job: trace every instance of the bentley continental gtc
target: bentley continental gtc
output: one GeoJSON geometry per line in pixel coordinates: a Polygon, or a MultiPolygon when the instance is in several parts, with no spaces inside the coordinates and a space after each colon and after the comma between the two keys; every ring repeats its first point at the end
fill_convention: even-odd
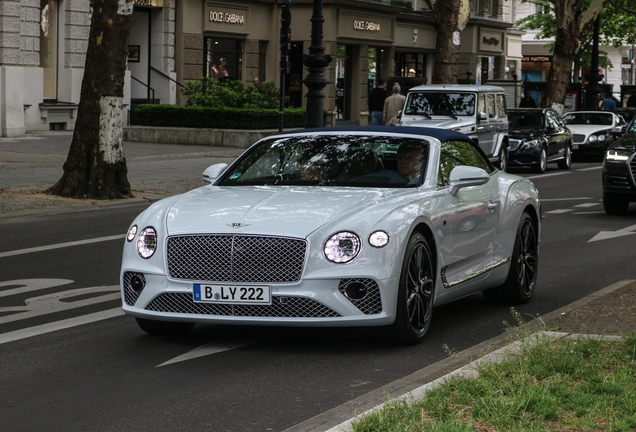
{"type": "Polygon", "coordinates": [[[414,344],[422,341],[430,326],[434,307],[480,291],[493,302],[524,303],[530,300],[536,288],[541,217],[539,195],[532,181],[496,169],[476,143],[460,132],[432,128],[383,126],[309,129],[274,135],[258,141],[233,163],[212,165],[202,175],[211,184],[154,203],[132,222],[125,241],[120,279],[124,313],[135,317],[140,328],[151,334],[176,334],[189,331],[196,323],[293,326],[344,326],[367,327],[399,343],[414,344]]]}

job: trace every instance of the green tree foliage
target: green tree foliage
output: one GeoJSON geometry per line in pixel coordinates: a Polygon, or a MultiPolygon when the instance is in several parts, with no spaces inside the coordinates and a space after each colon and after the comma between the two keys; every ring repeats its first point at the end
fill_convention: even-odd
{"type": "Polygon", "coordinates": [[[222,83],[212,78],[204,77],[198,80],[188,82],[186,86],[182,91],[187,98],[186,106],[225,108],[266,109],[275,109],[279,107],[279,100],[280,94],[273,81],[267,81],[262,83],[258,88],[252,84],[247,84],[239,80],[233,80],[222,83]]]}

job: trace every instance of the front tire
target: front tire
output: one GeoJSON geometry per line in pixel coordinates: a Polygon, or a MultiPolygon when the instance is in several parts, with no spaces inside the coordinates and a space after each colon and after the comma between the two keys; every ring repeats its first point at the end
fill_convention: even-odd
{"type": "Polygon", "coordinates": [[[508,168],[508,156],[507,147],[503,146],[502,147],[500,151],[498,164],[500,170],[505,172],[508,168]]]}
{"type": "Polygon", "coordinates": [[[538,234],[534,222],[529,214],[524,212],[521,218],[517,232],[508,276],[504,284],[498,287],[489,289],[483,292],[486,300],[496,303],[506,303],[519,304],[526,303],[530,300],[534,293],[536,285],[538,265],[538,234]]]}
{"type": "Polygon", "coordinates": [[[609,215],[624,215],[628,213],[629,204],[629,200],[622,197],[618,197],[604,194],[603,197],[603,205],[605,212],[609,215]]]}
{"type": "Polygon", "coordinates": [[[539,156],[537,163],[535,167],[535,172],[540,173],[545,173],[547,169],[547,153],[545,148],[541,148],[539,156]]]}
{"type": "Polygon", "coordinates": [[[559,160],[557,164],[559,169],[565,170],[570,169],[572,162],[572,156],[571,151],[569,145],[566,148],[564,159],[560,160],[559,160]]]}
{"type": "Polygon", "coordinates": [[[394,341],[403,344],[412,345],[421,343],[429,328],[431,321],[433,309],[433,298],[435,282],[435,273],[431,249],[425,237],[419,233],[414,233],[408,242],[399,280],[395,323],[389,327],[390,338],[394,341]]]}
{"type": "Polygon", "coordinates": [[[194,323],[186,322],[160,321],[136,318],[137,323],[141,329],[150,334],[154,335],[169,336],[181,335],[190,331],[194,325],[194,323]]]}

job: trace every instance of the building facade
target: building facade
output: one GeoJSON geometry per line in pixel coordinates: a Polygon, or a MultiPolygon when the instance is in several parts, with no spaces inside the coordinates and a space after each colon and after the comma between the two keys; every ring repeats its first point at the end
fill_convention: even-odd
{"type": "MultiPolygon", "coordinates": [[[[221,77],[224,69],[231,78],[252,82],[257,78],[281,84],[279,65],[280,57],[279,43],[282,6],[273,0],[134,0],[124,98],[125,123],[129,120],[130,112],[139,103],[185,104],[181,89],[188,81],[207,76],[221,77]]],[[[2,136],[18,136],[28,132],[48,130],[73,130],[75,123],[90,29],[91,5],[90,0],[1,0],[0,5],[0,121],[2,136]]],[[[423,0],[413,0],[394,5],[388,0],[324,0],[323,46],[333,60],[324,72],[329,84],[324,88],[325,106],[340,123],[368,124],[367,96],[379,78],[400,83],[404,92],[414,85],[429,83],[433,68],[436,34],[431,13],[423,0]]],[[[511,31],[511,7],[506,0],[470,0],[471,16],[461,35],[457,78],[477,83],[509,78],[511,67],[520,64],[520,53],[515,57],[515,41],[521,37],[511,31]]],[[[308,72],[302,63],[303,55],[308,54],[311,41],[312,0],[293,0],[291,7],[291,44],[289,68],[285,73],[285,91],[291,106],[305,106],[307,89],[302,82],[308,72]]]]}

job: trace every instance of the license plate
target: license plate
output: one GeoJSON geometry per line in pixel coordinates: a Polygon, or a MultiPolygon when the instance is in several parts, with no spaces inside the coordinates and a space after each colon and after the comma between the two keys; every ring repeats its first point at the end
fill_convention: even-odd
{"type": "Polygon", "coordinates": [[[271,304],[271,295],[269,286],[250,286],[228,285],[216,285],[194,284],[194,302],[219,303],[244,304],[271,304]]]}
{"type": "Polygon", "coordinates": [[[578,144],[574,144],[573,147],[574,151],[575,150],[579,148],[579,145],[578,144]]]}

